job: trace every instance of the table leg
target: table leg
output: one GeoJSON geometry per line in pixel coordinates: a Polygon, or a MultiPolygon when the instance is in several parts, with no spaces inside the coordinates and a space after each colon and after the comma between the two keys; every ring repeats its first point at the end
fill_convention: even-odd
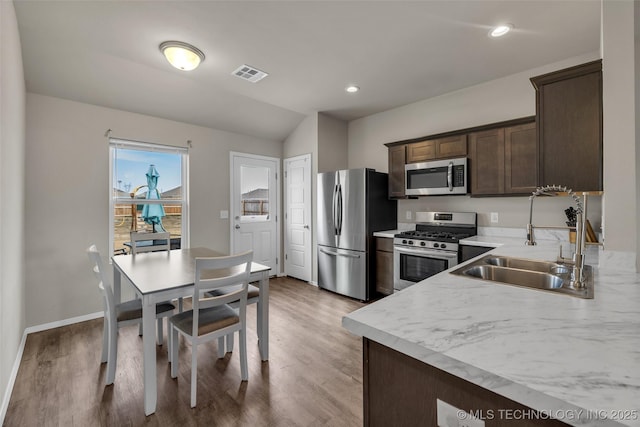
{"type": "Polygon", "coordinates": [[[269,323],[268,325],[269,317],[269,272],[267,271],[262,273],[260,280],[260,293],[258,305],[259,305],[258,315],[261,319],[260,323],[262,327],[259,333],[259,349],[262,361],[267,361],[269,357],[269,323]]]}
{"type": "Polygon", "coordinates": [[[113,286],[114,300],[115,304],[119,304],[121,301],[121,279],[122,273],[118,269],[114,267],[113,270],[113,286]]]}
{"type": "Polygon", "coordinates": [[[144,402],[144,408],[146,416],[156,412],[157,390],[157,374],[156,363],[155,340],[155,304],[151,299],[149,295],[142,295],[143,317],[143,360],[144,402]]]}

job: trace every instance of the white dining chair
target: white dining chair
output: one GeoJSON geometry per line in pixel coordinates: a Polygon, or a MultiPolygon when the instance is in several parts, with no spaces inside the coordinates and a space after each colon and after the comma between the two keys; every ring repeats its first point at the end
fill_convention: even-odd
{"type": "MultiPolygon", "coordinates": [[[[233,351],[234,343],[234,334],[229,334],[226,338],[226,345],[218,345],[218,357],[220,358],[224,357],[225,353],[233,351]]],[[[249,283],[248,288],[247,305],[259,303],[260,292],[259,288],[249,283]]],[[[221,296],[233,291],[233,287],[223,289],[219,289],[208,292],[208,295],[213,296],[221,296]]],[[[256,323],[257,331],[262,331],[262,317],[258,313],[256,323]]],[[[237,310],[240,302],[236,301],[228,304],[231,307],[237,310]]]]}
{"type": "MultiPolygon", "coordinates": [[[[101,256],[95,245],[91,245],[86,251],[91,263],[93,272],[98,280],[98,286],[103,296],[104,310],[103,343],[101,359],[102,363],[107,362],[107,369],[106,386],[114,383],[117,361],[117,335],[120,327],[142,323],[142,306],[140,298],[120,303],[115,303],[111,282],[104,269],[101,256]]],[[[162,346],[162,318],[171,316],[174,312],[176,306],[167,302],[156,304],[158,343],[162,346]]]]}
{"type": "MultiPolygon", "coordinates": [[[[155,233],[131,231],[130,236],[131,254],[135,255],[139,253],[163,251],[170,251],[170,243],[171,241],[169,232],[155,233]],[[152,245],[140,245],[140,242],[147,242],[152,240],[152,245]]],[[[183,312],[183,298],[177,298],[178,306],[178,312],[183,312]]],[[[142,335],[142,324],[139,327],[139,335],[142,335]]]]}
{"type": "Polygon", "coordinates": [[[170,250],[170,233],[168,232],[157,233],[139,232],[132,231],[130,235],[131,253],[133,254],[156,251],[170,250]],[[140,245],[140,242],[149,242],[150,240],[153,244],[140,245]]]}
{"type": "Polygon", "coordinates": [[[197,375],[197,353],[199,344],[217,339],[219,348],[223,344],[224,337],[237,331],[239,335],[241,380],[248,381],[246,338],[246,309],[249,277],[253,252],[249,251],[241,254],[219,257],[196,258],[196,273],[192,301],[193,309],[175,315],[169,318],[171,329],[170,339],[171,359],[171,377],[176,379],[178,371],[178,338],[180,334],[191,343],[191,408],[196,406],[197,375]],[[232,291],[216,297],[207,295],[208,291],[232,288],[232,291]],[[237,311],[226,305],[234,302],[239,303],[237,311]]]}

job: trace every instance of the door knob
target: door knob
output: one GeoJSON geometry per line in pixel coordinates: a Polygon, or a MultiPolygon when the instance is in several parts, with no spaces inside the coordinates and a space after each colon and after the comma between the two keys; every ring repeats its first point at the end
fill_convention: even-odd
{"type": "Polygon", "coordinates": [[[303,226],[305,229],[309,229],[309,225],[305,225],[303,226]]]}
{"type": "Polygon", "coordinates": [[[235,225],[236,230],[237,229],[240,229],[240,226],[239,225],[235,225]]]}

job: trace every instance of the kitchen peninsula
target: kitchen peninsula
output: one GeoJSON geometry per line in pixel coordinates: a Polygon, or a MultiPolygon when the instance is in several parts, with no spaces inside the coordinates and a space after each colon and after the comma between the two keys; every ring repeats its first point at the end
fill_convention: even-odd
{"type": "MultiPolygon", "coordinates": [[[[594,269],[595,299],[584,299],[457,276],[446,271],[343,317],[343,326],[364,340],[364,387],[365,425],[385,425],[385,417],[396,420],[396,425],[404,425],[402,418],[426,425],[436,425],[436,398],[483,419],[487,425],[567,425],[586,426],[621,425],[640,426],[640,274],[594,269]],[[518,416],[530,418],[516,422],[518,416]]],[[[543,260],[556,260],[558,245],[505,245],[492,250],[494,254],[543,260]]]]}

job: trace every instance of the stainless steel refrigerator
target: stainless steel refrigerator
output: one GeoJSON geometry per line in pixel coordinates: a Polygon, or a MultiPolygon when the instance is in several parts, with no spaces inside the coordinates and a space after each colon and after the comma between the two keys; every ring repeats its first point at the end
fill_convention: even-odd
{"type": "Polygon", "coordinates": [[[388,175],[371,169],[352,169],[318,174],[317,184],[318,190],[317,224],[318,280],[318,287],[364,301],[369,300],[375,293],[375,243],[372,232],[397,228],[397,201],[388,199],[388,175]]]}

